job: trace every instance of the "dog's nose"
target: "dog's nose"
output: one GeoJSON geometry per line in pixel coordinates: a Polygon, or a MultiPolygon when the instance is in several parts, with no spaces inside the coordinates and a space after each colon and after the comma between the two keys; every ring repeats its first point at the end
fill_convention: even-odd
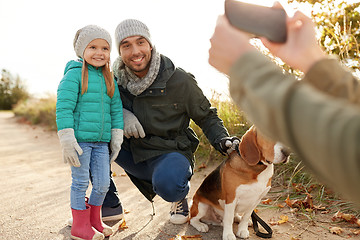
{"type": "Polygon", "coordinates": [[[288,157],[289,156],[291,152],[289,148],[285,147],[281,150],[281,153],[286,157],[288,157]]]}

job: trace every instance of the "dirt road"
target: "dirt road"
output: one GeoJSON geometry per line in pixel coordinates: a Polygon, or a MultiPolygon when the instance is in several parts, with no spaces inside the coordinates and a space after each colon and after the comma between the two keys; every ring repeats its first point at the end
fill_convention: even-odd
{"type": "MultiPolygon", "coordinates": [[[[62,162],[61,151],[56,132],[48,131],[44,128],[17,123],[11,112],[0,112],[0,240],[7,240],[42,239],[40,240],[70,239],[70,228],[66,223],[71,214],[69,200],[71,179],[69,167],[62,162]]],[[[181,236],[201,234],[203,240],[221,240],[222,227],[210,226],[210,233],[199,233],[191,226],[187,224],[181,225],[174,225],[168,222],[170,205],[157,196],[154,202],[156,215],[152,217],[152,204],[144,198],[132,184],[128,178],[118,166],[114,165],[112,169],[117,174],[114,178],[117,185],[122,203],[127,212],[125,216],[127,228],[118,232],[119,223],[110,223],[117,232],[108,239],[141,240],[164,240],[175,239],[177,235],[181,236]]],[[[259,209],[258,213],[267,223],[272,219],[278,219],[280,215],[289,215],[289,221],[284,224],[272,226],[274,232],[272,240],[309,239],[321,239],[334,240],[347,238],[359,239],[347,232],[339,236],[329,233],[328,228],[332,224],[329,216],[322,216],[315,218],[311,221],[307,219],[300,219],[287,208],[280,209],[274,208],[259,209]]],[[[204,178],[212,168],[208,167],[194,175],[191,182],[192,186],[189,196],[191,196],[204,178]]],[[[261,239],[254,235],[254,230],[250,228],[250,239],[261,239]]],[[[345,228],[350,226],[345,224],[345,228]]]]}

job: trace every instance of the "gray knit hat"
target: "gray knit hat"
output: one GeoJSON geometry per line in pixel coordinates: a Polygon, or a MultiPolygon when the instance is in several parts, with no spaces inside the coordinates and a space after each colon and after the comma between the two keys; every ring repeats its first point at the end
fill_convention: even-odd
{"type": "Polygon", "coordinates": [[[77,31],[73,42],[75,52],[78,57],[83,58],[83,54],[85,49],[89,43],[95,39],[102,39],[106,40],[109,44],[111,50],[112,41],[109,32],[102,28],[98,26],[94,25],[87,25],[77,31]]]}
{"type": "Polygon", "coordinates": [[[151,41],[151,37],[150,32],[147,26],[142,22],[138,20],[134,19],[129,19],[122,21],[117,27],[115,31],[115,37],[116,45],[119,52],[119,47],[121,42],[126,38],[132,36],[141,36],[145,38],[149,43],[152,48],[154,46],[153,45],[151,41]]]}

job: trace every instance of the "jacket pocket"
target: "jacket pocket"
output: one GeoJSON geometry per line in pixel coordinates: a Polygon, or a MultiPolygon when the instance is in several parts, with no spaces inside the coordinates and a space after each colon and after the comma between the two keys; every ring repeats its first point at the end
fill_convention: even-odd
{"type": "Polygon", "coordinates": [[[183,127],[183,123],[185,118],[185,109],[184,104],[180,103],[165,103],[163,104],[152,104],[151,107],[145,110],[146,112],[143,119],[145,130],[148,134],[159,136],[163,136],[169,138],[174,138],[174,135],[183,127]]]}

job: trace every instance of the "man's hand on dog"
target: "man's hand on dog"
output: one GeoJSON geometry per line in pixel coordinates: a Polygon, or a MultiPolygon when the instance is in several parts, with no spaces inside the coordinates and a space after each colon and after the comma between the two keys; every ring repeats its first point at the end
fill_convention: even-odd
{"type": "Polygon", "coordinates": [[[220,152],[224,155],[229,154],[238,148],[239,142],[240,144],[240,139],[238,137],[234,136],[235,137],[225,137],[221,139],[219,143],[220,147],[220,152]]]}

